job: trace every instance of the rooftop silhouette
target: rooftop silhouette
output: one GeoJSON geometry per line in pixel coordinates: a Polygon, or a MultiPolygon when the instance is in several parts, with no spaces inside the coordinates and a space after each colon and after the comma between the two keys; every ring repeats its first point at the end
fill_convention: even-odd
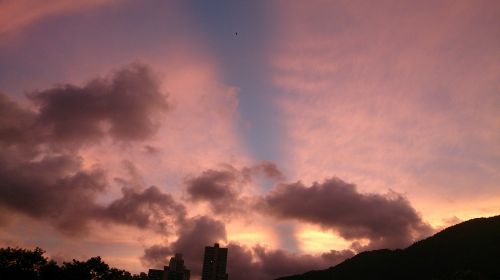
{"type": "Polygon", "coordinates": [[[149,269],[148,274],[148,279],[151,280],[190,280],[190,270],[187,269],[182,258],[182,254],[176,252],[175,256],[171,257],[168,266],[164,266],[164,270],[154,269],[149,269]]]}
{"type": "Polygon", "coordinates": [[[215,243],[213,247],[207,246],[205,247],[204,260],[203,258],[202,280],[228,280],[228,275],[226,272],[227,260],[228,252],[228,248],[221,248],[218,243],[215,243]]]}

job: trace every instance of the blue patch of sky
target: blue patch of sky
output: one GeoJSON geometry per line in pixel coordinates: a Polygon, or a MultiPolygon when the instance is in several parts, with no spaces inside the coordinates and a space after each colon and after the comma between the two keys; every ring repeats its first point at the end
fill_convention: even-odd
{"type": "Polygon", "coordinates": [[[289,252],[299,253],[301,251],[300,250],[297,239],[295,237],[295,228],[293,225],[286,223],[278,223],[274,228],[280,238],[279,240],[281,249],[282,248],[286,248],[289,252]]]}
{"type": "Polygon", "coordinates": [[[209,50],[216,58],[223,71],[225,82],[232,86],[238,87],[239,108],[241,117],[240,132],[243,136],[250,151],[256,160],[267,160],[280,161],[280,138],[282,127],[279,122],[278,112],[271,101],[275,93],[270,81],[269,73],[270,64],[269,57],[271,53],[270,45],[273,39],[274,30],[266,3],[261,1],[240,1],[217,0],[213,1],[189,1],[189,7],[198,23],[198,27],[205,33],[204,42],[209,50]]]}

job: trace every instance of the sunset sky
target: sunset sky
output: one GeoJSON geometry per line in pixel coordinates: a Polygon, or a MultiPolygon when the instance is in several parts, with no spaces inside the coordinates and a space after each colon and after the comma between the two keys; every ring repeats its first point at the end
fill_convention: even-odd
{"type": "Polygon", "coordinates": [[[218,242],[229,248],[228,272],[231,280],[264,279],[328,267],[366,249],[404,247],[443,228],[472,217],[500,215],[500,2],[495,0],[369,1],[181,1],[85,0],[65,1],[0,0],[0,246],[43,247],[50,257],[62,262],[100,255],[108,264],[136,273],[164,265],[175,252],[182,253],[194,279],[198,279],[204,246],[218,242]]]}

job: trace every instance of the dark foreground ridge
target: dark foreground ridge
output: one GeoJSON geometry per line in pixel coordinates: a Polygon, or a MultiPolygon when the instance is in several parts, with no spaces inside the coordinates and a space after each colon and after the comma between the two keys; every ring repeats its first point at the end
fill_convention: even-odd
{"type": "Polygon", "coordinates": [[[278,280],[307,280],[386,279],[433,279],[437,280],[452,279],[500,279],[500,215],[488,218],[479,218],[470,220],[445,229],[431,237],[417,242],[405,249],[391,250],[379,250],[363,252],[335,266],[324,270],[307,272],[303,274],[279,278],[278,280]]]}

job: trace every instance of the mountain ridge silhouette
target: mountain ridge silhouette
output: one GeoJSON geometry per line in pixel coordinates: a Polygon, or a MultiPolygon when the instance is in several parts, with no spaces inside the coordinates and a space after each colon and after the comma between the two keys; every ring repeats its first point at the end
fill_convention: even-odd
{"type": "Polygon", "coordinates": [[[500,279],[500,215],[487,218],[476,218],[449,227],[425,239],[416,242],[407,248],[393,250],[385,249],[362,252],[335,266],[322,270],[311,271],[298,275],[294,275],[277,278],[276,280],[317,280],[392,279],[415,279],[451,280],[500,279]]]}

